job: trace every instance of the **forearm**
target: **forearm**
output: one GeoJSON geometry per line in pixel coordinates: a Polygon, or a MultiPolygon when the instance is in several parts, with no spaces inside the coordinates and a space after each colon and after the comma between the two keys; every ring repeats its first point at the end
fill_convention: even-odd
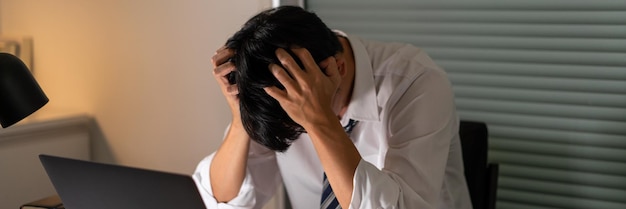
{"type": "Polygon", "coordinates": [[[213,195],[218,202],[228,202],[237,196],[245,177],[250,140],[240,121],[235,120],[231,125],[222,144],[216,153],[210,167],[210,178],[212,183],[213,195]]]}
{"type": "Polygon", "coordinates": [[[361,159],[360,154],[348,136],[335,116],[331,114],[330,117],[326,117],[320,123],[305,128],[311,138],[313,144],[319,157],[328,179],[339,202],[344,208],[348,208],[351,200],[353,188],[353,180],[355,171],[361,159]]]}

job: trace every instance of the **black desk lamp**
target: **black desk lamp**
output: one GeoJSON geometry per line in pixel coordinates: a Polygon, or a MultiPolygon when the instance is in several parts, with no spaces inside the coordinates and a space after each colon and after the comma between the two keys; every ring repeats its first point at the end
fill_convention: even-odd
{"type": "Polygon", "coordinates": [[[6,53],[0,53],[0,125],[4,128],[8,127],[18,122],[36,111],[45,105],[49,100],[24,63],[14,55],[6,53]]]}

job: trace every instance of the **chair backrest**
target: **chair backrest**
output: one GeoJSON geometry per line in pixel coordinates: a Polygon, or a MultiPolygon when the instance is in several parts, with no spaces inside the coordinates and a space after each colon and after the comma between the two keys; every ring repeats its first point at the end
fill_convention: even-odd
{"type": "Polygon", "coordinates": [[[482,122],[466,121],[461,121],[459,132],[463,155],[463,159],[466,179],[470,195],[474,209],[494,209],[496,196],[498,172],[498,164],[488,163],[487,153],[488,151],[488,132],[486,124],[482,122]]]}

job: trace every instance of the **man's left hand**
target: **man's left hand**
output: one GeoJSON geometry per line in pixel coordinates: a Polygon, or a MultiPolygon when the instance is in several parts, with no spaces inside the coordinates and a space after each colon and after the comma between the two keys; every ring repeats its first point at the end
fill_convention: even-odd
{"type": "Polygon", "coordinates": [[[269,68],[273,74],[277,79],[285,88],[284,90],[274,86],[266,87],[265,91],[271,96],[279,102],[281,106],[294,121],[302,126],[306,129],[317,124],[326,123],[329,115],[335,116],[331,106],[333,99],[341,81],[341,77],[338,70],[337,63],[334,57],[332,56],[317,64],[307,49],[303,48],[293,48],[291,49],[301,61],[305,69],[303,70],[290,55],[288,52],[281,48],[276,50],[276,55],[284,68],[275,64],[270,64],[269,68]]]}

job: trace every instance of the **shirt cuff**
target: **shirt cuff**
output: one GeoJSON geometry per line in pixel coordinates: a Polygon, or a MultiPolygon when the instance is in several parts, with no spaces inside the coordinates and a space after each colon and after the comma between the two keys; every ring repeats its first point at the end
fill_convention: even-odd
{"type": "Polygon", "coordinates": [[[353,180],[353,187],[352,196],[349,209],[389,208],[397,208],[399,196],[400,196],[400,189],[396,182],[384,172],[365,160],[361,159],[356,169],[353,180]]]}
{"type": "Polygon", "coordinates": [[[218,203],[214,196],[212,192],[212,188],[210,178],[210,166],[213,159],[215,152],[202,160],[198,165],[195,172],[192,176],[195,182],[207,208],[228,209],[249,209],[254,208],[255,202],[254,190],[252,185],[250,173],[246,170],[246,175],[239,192],[237,196],[229,202],[225,203],[218,203]]]}

